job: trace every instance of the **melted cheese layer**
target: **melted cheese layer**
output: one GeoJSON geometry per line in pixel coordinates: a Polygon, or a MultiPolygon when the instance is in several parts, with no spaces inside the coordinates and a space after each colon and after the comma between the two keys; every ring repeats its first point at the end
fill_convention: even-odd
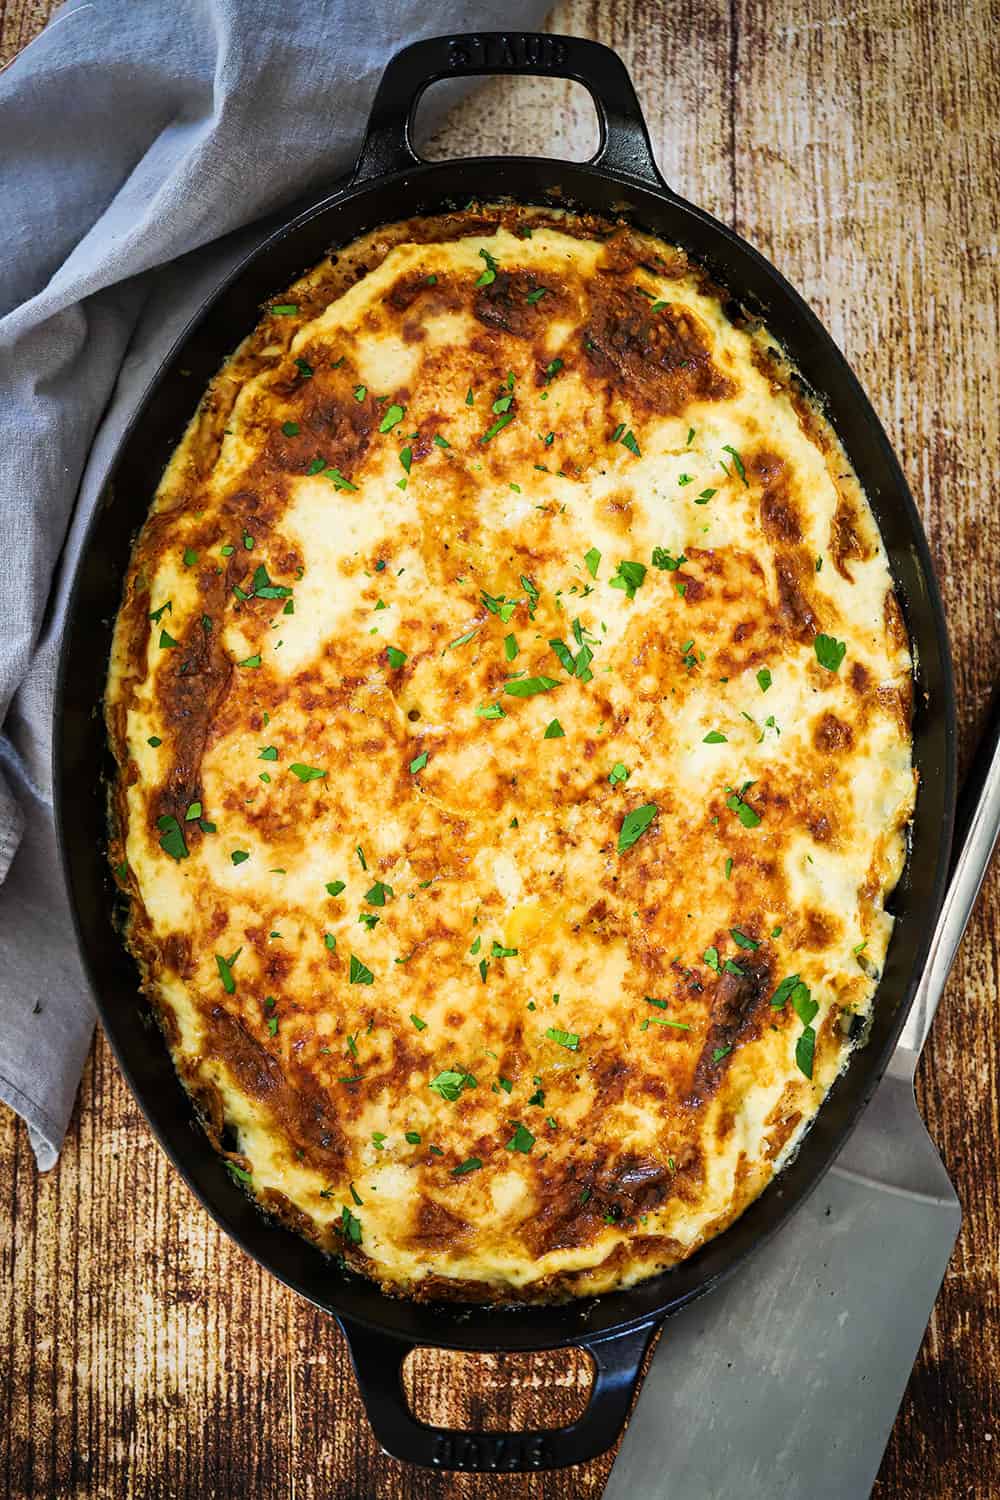
{"type": "Polygon", "coordinates": [[[167,469],[135,549],[116,630],[105,708],[118,767],[112,856],[131,899],[130,939],[177,1063],[213,1138],[262,1205],[387,1287],[413,1295],[498,1299],[592,1293],[632,1282],[681,1261],[738,1215],[788,1159],[822,1101],[871,1005],[892,926],[883,904],[899,876],[914,793],[910,740],[911,661],[883,547],[866,500],[828,423],[803,397],[767,331],[728,316],[726,298],[680,252],[623,227],[509,207],[393,225],[319,265],[271,306],[213,383],[167,469]]]}

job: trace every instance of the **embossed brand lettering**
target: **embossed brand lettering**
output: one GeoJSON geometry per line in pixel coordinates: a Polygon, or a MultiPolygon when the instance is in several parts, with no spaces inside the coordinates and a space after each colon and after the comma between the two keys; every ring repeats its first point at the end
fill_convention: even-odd
{"type": "Polygon", "coordinates": [[[474,67],[506,70],[527,67],[544,70],[562,67],[566,60],[566,49],[562,39],[540,34],[505,33],[489,37],[478,35],[450,39],[448,46],[448,66],[455,70],[474,67]]]}
{"type": "Polygon", "coordinates": [[[438,1433],[435,1437],[431,1463],[436,1467],[474,1472],[505,1471],[510,1472],[545,1467],[549,1457],[548,1445],[544,1436],[535,1434],[474,1435],[438,1433]]]}

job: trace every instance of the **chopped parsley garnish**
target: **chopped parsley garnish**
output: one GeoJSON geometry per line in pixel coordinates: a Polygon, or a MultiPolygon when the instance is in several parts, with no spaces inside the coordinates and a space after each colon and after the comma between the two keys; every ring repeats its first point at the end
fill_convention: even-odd
{"type": "Polygon", "coordinates": [[[724,1047],[714,1049],[712,1053],[712,1063],[717,1064],[732,1051],[732,1046],[728,1045],[724,1047]]]}
{"type": "Polygon", "coordinates": [[[363,898],[370,904],[377,907],[384,907],[387,900],[394,898],[394,889],[389,885],[381,881],[376,881],[363,898]]]}
{"type": "Polygon", "coordinates": [[[283,434],[287,437],[292,437],[299,434],[300,428],[298,423],[291,421],[286,421],[281,428],[283,434]]]}
{"type": "Polygon", "coordinates": [[[449,643],[444,650],[451,650],[469,643],[476,635],[480,627],[477,626],[449,643]]]}
{"type": "Polygon", "coordinates": [[[415,1014],[411,1013],[409,1017],[412,1024],[417,1031],[420,1032],[427,1028],[428,1023],[415,1014]]]}
{"type": "Polygon", "coordinates": [[[353,393],[354,398],[358,403],[363,402],[367,394],[366,385],[360,384],[355,387],[353,393]]]}
{"type": "Polygon", "coordinates": [[[547,294],[548,289],[544,287],[540,287],[527,295],[526,300],[529,304],[537,304],[543,296],[547,294]]]}
{"type": "Polygon", "coordinates": [[[326,778],[328,774],[326,770],[300,763],[293,763],[287,768],[303,783],[326,778]]]}
{"type": "Polygon", "coordinates": [[[307,361],[301,357],[297,357],[294,362],[302,379],[312,378],[314,371],[307,361]]]}
{"type": "Polygon", "coordinates": [[[718,491],[713,488],[706,488],[695,497],[695,504],[700,505],[706,505],[715,495],[718,491]]]}
{"type": "Polygon", "coordinates": [[[809,988],[803,982],[796,985],[791,994],[791,1002],[797,1015],[804,1025],[809,1025],[813,1020],[818,1012],[819,1007],[818,1003],[811,995],[809,988]]]}
{"type": "Polygon", "coordinates": [[[231,995],[235,993],[236,985],[232,970],[242,950],[241,946],[231,955],[227,958],[219,954],[215,955],[216,962],[220,978],[226,993],[231,995]]]}
{"type": "Polygon", "coordinates": [[[472,406],[474,402],[474,395],[473,390],[470,385],[467,391],[465,398],[465,404],[468,406],[472,406]]]}
{"type": "Polygon", "coordinates": [[[405,1141],[412,1145],[417,1145],[421,1144],[421,1136],[419,1132],[413,1131],[406,1131],[404,1137],[405,1141]]]}
{"type": "Polygon", "coordinates": [[[642,585],[646,575],[646,568],[643,564],[632,561],[619,561],[617,573],[610,581],[611,587],[625,591],[628,600],[634,599],[638,588],[642,585]]]}
{"type": "Polygon", "coordinates": [[[326,947],[330,952],[335,952],[336,950],[337,943],[335,935],[329,932],[325,932],[323,940],[326,947]]]}
{"type": "Polygon", "coordinates": [[[344,1205],[340,1221],[335,1224],[337,1231],[354,1244],[362,1244],[362,1228],[361,1221],[355,1217],[349,1208],[344,1205]]]}
{"type": "Polygon", "coordinates": [[[727,743],[727,737],[719,731],[711,730],[703,739],[703,743],[708,744],[714,744],[727,743]]]}
{"type": "Polygon", "coordinates": [[[687,560],[683,553],[674,558],[668,549],[657,547],[653,549],[651,560],[653,566],[660,570],[677,571],[687,560]]]}
{"type": "Polygon", "coordinates": [[[615,441],[618,441],[637,457],[641,457],[641,451],[638,443],[631,429],[624,430],[624,424],[620,424],[620,427],[616,431],[615,441]]]}
{"type": "Polygon", "coordinates": [[[252,1174],[236,1164],[228,1160],[224,1164],[226,1168],[236,1180],[246,1185],[252,1184],[252,1174]]]}
{"type": "Polygon", "coordinates": [[[258,653],[236,663],[237,666],[252,669],[260,668],[262,664],[262,656],[258,653]]]}
{"type": "Polygon", "coordinates": [[[738,929],[730,928],[730,935],[737,946],[749,951],[756,951],[760,946],[759,942],[749,937],[738,929]]]}
{"type": "Polygon", "coordinates": [[[557,357],[550,362],[546,367],[544,373],[550,382],[559,372],[564,366],[564,361],[557,357]]]}
{"type": "Polygon", "coordinates": [[[402,667],[407,660],[407,653],[393,646],[388,646],[386,652],[389,666],[394,669],[398,669],[402,667]]]}
{"type": "Polygon", "coordinates": [[[516,413],[508,410],[498,417],[496,422],[481,436],[480,441],[483,444],[487,443],[503,429],[507,425],[514,420],[516,413]]]}
{"type": "Polygon", "coordinates": [[[406,473],[409,474],[412,464],[412,449],[408,444],[400,452],[399,456],[401,465],[406,473]]]}
{"type": "Polygon", "coordinates": [[[254,570],[252,591],[247,598],[255,597],[265,599],[288,599],[292,594],[292,589],[284,585],[276,585],[272,583],[265,566],[261,564],[254,570]]]}
{"type": "Polygon", "coordinates": [[[768,668],[761,668],[756,674],[756,678],[761,692],[766,693],[772,684],[772,675],[768,668]]]}
{"type": "Polygon", "coordinates": [[[732,960],[727,958],[722,965],[725,972],[741,978],[746,977],[747,971],[742,968],[732,960]]]}
{"type": "Polygon", "coordinates": [[[354,984],[372,985],[374,977],[372,971],[359,959],[351,953],[349,968],[349,983],[354,984]]]}
{"type": "Polygon", "coordinates": [[[346,491],[356,491],[357,487],[345,477],[337,467],[328,467],[323,470],[323,475],[331,481],[336,489],[346,491]]]}
{"type": "Polygon", "coordinates": [[[325,884],[325,889],[331,897],[336,897],[342,893],[346,888],[346,883],[341,880],[336,880],[325,884]]]}
{"type": "Polygon", "coordinates": [[[433,440],[435,445],[443,449],[449,449],[452,445],[440,434],[435,434],[433,440]]]}
{"type": "Polygon", "coordinates": [[[598,549],[592,547],[584,556],[585,564],[592,578],[596,579],[598,569],[602,555],[598,549]]]}
{"type": "Polygon", "coordinates": [[[412,760],[409,765],[410,775],[415,775],[425,768],[428,762],[428,752],[424,751],[412,760]]]}
{"type": "Polygon", "coordinates": [[[147,743],[153,748],[158,748],[162,743],[162,739],[155,735],[148,737],[147,743]]]}
{"type": "Polygon", "coordinates": [[[624,816],[618,835],[617,850],[620,855],[633,845],[648,830],[659,810],[656,804],[646,804],[631,810],[624,816]]]}
{"type": "Polygon", "coordinates": [[[506,713],[500,704],[496,703],[488,705],[481,705],[476,708],[476,715],[484,719],[491,720],[496,720],[506,717],[506,713]]]}
{"type": "Polygon", "coordinates": [[[513,697],[525,698],[549,691],[559,686],[558,681],[544,676],[533,677],[510,680],[505,684],[505,693],[513,697]]]}
{"type": "Polygon", "coordinates": [[[289,316],[298,314],[299,308],[297,304],[277,304],[270,307],[271,314],[277,316],[289,316]]]}
{"type": "Polygon", "coordinates": [[[798,1038],[795,1051],[795,1061],[800,1070],[808,1079],[812,1079],[813,1073],[816,1033],[813,1026],[807,1025],[798,1038]]]}
{"type": "Polygon", "coordinates": [[[799,974],[791,974],[782,980],[773,994],[770,1001],[771,1008],[782,1009],[785,1005],[792,993],[801,982],[799,974]]]}
{"type": "Polygon", "coordinates": [[[750,829],[757,827],[761,822],[761,815],[756,810],[743,800],[743,794],[752,782],[745,784],[739,793],[732,791],[726,798],[726,806],[735,813],[744,827],[750,829]]]}
{"type": "Polygon", "coordinates": [[[518,1122],[511,1122],[514,1133],[512,1137],[506,1144],[506,1150],[526,1154],[530,1152],[535,1143],[535,1136],[522,1124],[518,1122]]]}
{"type": "Polygon", "coordinates": [[[499,266],[497,262],[487,249],[481,248],[478,253],[485,262],[485,268],[475,282],[475,286],[486,286],[492,284],[495,280],[499,266]]]}
{"type": "Polygon", "coordinates": [[[575,671],[575,657],[562,640],[554,639],[549,642],[551,648],[557,656],[564,669],[572,676],[575,671]]]}
{"type": "Polygon", "coordinates": [[[451,1069],[443,1071],[428,1083],[429,1089],[447,1102],[456,1102],[463,1090],[477,1087],[477,1080],[468,1071],[451,1069]]]}
{"type": "Polygon", "coordinates": [[[546,1030],[545,1035],[548,1039],[569,1050],[576,1051],[579,1047],[580,1038],[578,1034],[552,1027],[546,1030]]]}
{"type": "Polygon", "coordinates": [[[469,1157],[453,1169],[450,1174],[457,1177],[478,1170],[482,1167],[482,1161],[476,1157],[469,1157]]]}
{"type": "Polygon", "coordinates": [[[703,954],[703,961],[717,974],[720,970],[720,963],[718,950],[714,945],[707,947],[703,954]]]}
{"type": "Polygon", "coordinates": [[[565,736],[565,732],[558,718],[554,718],[548,725],[544,732],[543,738],[547,740],[557,739],[565,736]]]}
{"type": "Polygon", "coordinates": [[[199,554],[195,549],[189,548],[184,551],[183,558],[184,564],[187,568],[193,566],[198,562],[199,554]]]}
{"type": "Polygon", "coordinates": [[[162,649],[169,649],[178,647],[179,642],[168,633],[165,628],[161,628],[158,645],[162,649]]]}
{"type": "Polygon", "coordinates": [[[177,861],[188,857],[189,853],[181,826],[176,817],[169,815],[163,815],[157,819],[157,827],[161,830],[160,847],[171,857],[177,861]]]}
{"type": "Polygon", "coordinates": [[[237,849],[231,852],[230,858],[233,865],[237,866],[250,859],[250,856],[247,851],[237,849]]]}
{"type": "Polygon", "coordinates": [[[817,661],[826,669],[834,673],[838,671],[846,653],[846,643],[824,634],[817,634],[814,640],[814,648],[817,661]]]}
{"type": "Polygon", "coordinates": [[[515,659],[519,652],[518,645],[515,636],[511,633],[504,638],[504,652],[506,661],[511,661],[515,659]]]}
{"type": "Polygon", "coordinates": [[[626,782],[629,778],[630,772],[621,761],[614,763],[608,776],[609,783],[613,786],[626,782]]]}
{"type": "Polygon", "coordinates": [[[511,1080],[502,1075],[498,1075],[498,1087],[508,1094],[512,1093],[514,1085],[511,1080]]]}
{"type": "Polygon", "coordinates": [[[743,462],[740,455],[736,449],[730,445],[723,445],[723,450],[731,455],[736,471],[744,486],[748,487],[748,482],[743,462]]]}
{"type": "Polygon", "coordinates": [[[405,418],[405,407],[394,403],[388,407],[379,425],[379,432],[385,434],[389,432],[405,418]]]}

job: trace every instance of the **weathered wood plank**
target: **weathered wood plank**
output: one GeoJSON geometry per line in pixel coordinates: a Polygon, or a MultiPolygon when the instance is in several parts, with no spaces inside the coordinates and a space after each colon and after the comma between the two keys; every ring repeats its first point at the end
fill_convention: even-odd
{"type": "MultiPolygon", "coordinates": [[[[618,48],[633,73],[666,179],[759,245],[806,295],[843,346],[883,418],[925,515],[952,630],[965,752],[1000,665],[1000,506],[1000,386],[996,187],[1000,174],[1000,86],[991,51],[1000,18],[995,0],[862,0],[846,9],[828,0],[680,0],[667,11],[653,0],[564,0],[550,26],[599,37],[618,48]]],[[[3,1111],[0,1124],[0,1490],[6,1496],[175,1496],[440,1497],[599,1496],[608,1460],[541,1480],[450,1479],[407,1470],[378,1454],[364,1418],[344,1344],[332,1322],[279,1287],[216,1231],[151,1140],[103,1042],[97,1042],[60,1168],[38,1179],[23,1130],[3,1111]]],[[[1000,1494],[1000,1261],[998,1064],[993,1016],[999,980],[1000,878],[990,879],[919,1073],[920,1105],[964,1201],[966,1223],[881,1471],[878,1500],[1000,1494]]],[[[526,1362],[485,1358],[456,1372],[448,1356],[422,1355],[409,1383],[418,1408],[431,1420],[499,1425],[570,1417],[587,1384],[584,1360],[553,1353],[526,1362]]],[[[528,150],[579,155],[593,137],[589,103],[572,85],[495,81],[458,112],[436,144],[446,152],[528,150]]],[[[49,0],[0,0],[0,66],[26,44],[53,8],[49,0]]]]}

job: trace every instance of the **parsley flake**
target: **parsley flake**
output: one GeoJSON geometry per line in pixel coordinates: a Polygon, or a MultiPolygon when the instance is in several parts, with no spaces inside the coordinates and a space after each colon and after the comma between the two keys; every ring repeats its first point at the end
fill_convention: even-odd
{"type": "Polygon", "coordinates": [[[303,783],[326,778],[328,774],[326,770],[300,763],[293,763],[287,768],[303,783]]]}
{"type": "Polygon", "coordinates": [[[817,634],[814,640],[814,646],[815,654],[819,664],[831,672],[836,673],[839,669],[846,653],[846,643],[824,634],[817,634]]]}
{"type": "Polygon", "coordinates": [[[657,804],[646,804],[630,810],[623,820],[619,831],[617,843],[617,851],[620,855],[633,845],[648,829],[659,812],[657,804]]]}

